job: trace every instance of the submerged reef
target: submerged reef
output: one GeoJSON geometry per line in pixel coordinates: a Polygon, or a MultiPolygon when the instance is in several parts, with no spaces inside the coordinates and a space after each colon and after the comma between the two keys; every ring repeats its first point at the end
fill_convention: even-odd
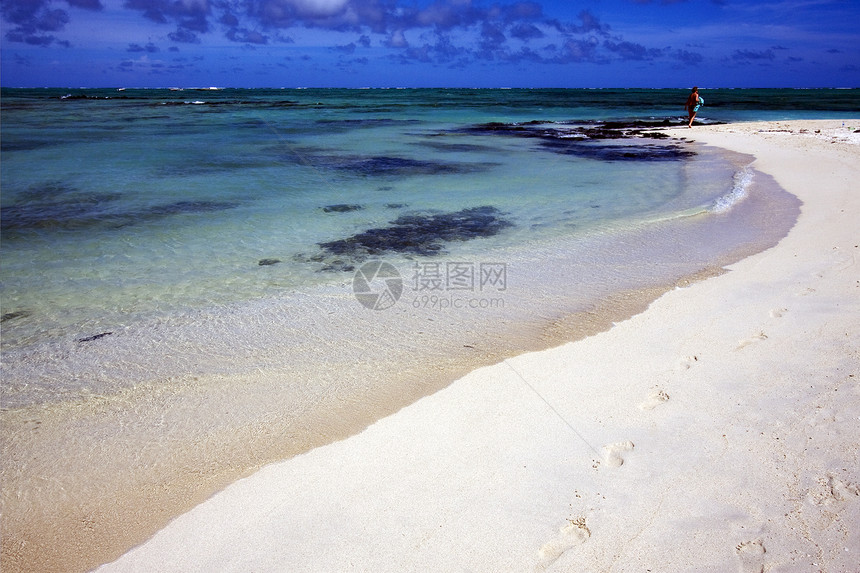
{"type": "Polygon", "coordinates": [[[238,207],[238,202],[202,200],[183,200],[126,211],[119,210],[116,206],[122,195],[118,193],[86,192],[65,184],[53,182],[44,185],[34,186],[18,194],[18,200],[4,207],[0,224],[4,238],[11,238],[20,233],[28,231],[76,231],[103,228],[120,228],[176,215],[213,212],[238,207]]]}
{"type": "Polygon", "coordinates": [[[322,208],[323,212],[328,213],[334,212],[339,213],[354,211],[363,209],[363,205],[351,204],[335,204],[333,205],[329,205],[322,208]]]}
{"type": "Polygon", "coordinates": [[[417,214],[400,216],[392,222],[391,226],[371,229],[344,239],[318,244],[326,251],[332,254],[342,256],[375,256],[391,253],[405,253],[427,256],[443,253],[443,241],[462,241],[495,235],[505,228],[511,226],[510,222],[501,217],[499,210],[491,206],[481,206],[453,212],[427,215],[417,214]]]}
{"type": "Polygon", "coordinates": [[[402,177],[428,175],[473,173],[485,171],[494,166],[494,163],[478,163],[437,161],[385,155],[375,156],[321,154],[313,154],[303,153],[302,157],[303,163],[310,165],[317,169],[330,169],[364,177],[402,177]]]}
{"type": "Polygon", "coordinates": [[[19,318],[24,318],[29,316],[33,313],[27,310],[19,310],[2,314],[0,317],[0,322],[4,322],[8,320],[11,320],[19,318]]]}
{"type": "Polygon", "coordinates": [[[551,152],[607,161],[631,160],[638,161],[655,161],[676,160],[695,155],[695,152],[676,142],[654,143],[625,143],[624,140],[649,139],[669,139],[666,134],[653,130],[676,125],[670,120],[651,121],[645,120],[626,121],[587,121],[553,122],[534,121],[522,123],[509,123],[493,122],[469,126],[438,134],[443,135],[459,134],[472,135],[501,136],[537,139],[541,148],[551,152]]]}
{"type": "Polygon", "coordinates": [[[513,225],[495,206],[480,206],[453,212],[439,212],[405,214],[392,221],[389,226],[373,228],[343,239],[319,243],[323,252],[310,257],[300,254],[295,257],[295,261],[323,263],[322,271],[354,271],[354,264],[370,257],[391,254],[401,254],[421,256],[431,256],[445,254],[444,243],[492,236],[513,225]]]}

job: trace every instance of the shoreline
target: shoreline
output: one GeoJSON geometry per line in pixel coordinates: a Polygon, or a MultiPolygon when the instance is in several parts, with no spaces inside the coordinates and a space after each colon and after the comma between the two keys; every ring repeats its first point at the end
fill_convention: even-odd
{"type": "Polygon", "coordinates": [[[728,272],[661,295],[648,309],[602,333],[552,349],[525,354],[480,369],[353,436],[269,466],[232,485],[174,521],[148,541],[100,571],[142,571],[158,562],[161,570],[202,571],[234,567],[259,570],[449,570],[453,568],[485,570],[645,569],[759,571],[779,567],[841,571],[855,563],[860,542],[860,474],[856,467],[860,413],[860,330],[852,319],[860,310],[856,263],[860,250],[853,235],[860,206],[850,187],[858,177],[860,146],[854,134],[843,136],[837,121],[812,120],[724,125],[670,130],[669,134],[756,156],[755,166],[803,201],[799,222],[777,246],[728,266],[728,272]]]}
{"type": "MultiPolygon", "coordinates": [[[[418,364],[409,372],[400,372],[399,378],[408,394],[395,396],[380,387],[369,390],[365,388],[356,393],[346,392],[336,384],[335,369],[321,375],[320,382],[332,384],[327,399],[304,411],[297,424],[287,424],[285,434],[283,422],[277,418],[284,413],[269,404],[273,396],[281,396],[271,380],[261,375],[254,381],[250,375],[222,376],[198,385],[196,380],[173,380],[179,387],[188,382],[191,387],[182,394],[177,390],[146,385],[137,386],[110,399],[93,398],[105,415],[89,422],[85,434],[111,436],[111,440],[121,444],[124,440],[129,446],[110,462],[123,474],[123,464],[129,467],[143,466],[154,461],[163,464],[171,436],[160,433],[160,428],[186,425],[198,443],[200,451],[163,475],[165,468],[149,471],[150,477],[136,475],[118,491],[102,492],[121,500],[126,507],[113,509],[84,501],[47,495],[41,500],[30,500],[31,506],[48,515],[55,515],[55,531],[75,529],[75,535],[70,535],[65,545],[55,546],[53,563],[62,563],[67,570],[71,563],[100,562],[120,556],[117,549],[131,547],[172,521],[178,523],[184,516],[175,519],[178,507],[196,512],[195,506],[203,507],[222,496],[218,493],[208,502],[204,501],[211,495],[239,479],[249,475],[249,468],[260,468],[258,464],[212,466],[212,460],[230,458],[224,449],[227,443],[244,443],[248,445],[250,459],[255,457],[276,460],[297,455],[302,459],[351,441],[361,440],[360,436],[376,431],[377,426],[387,424],[387,416],[398,420],[409,419],[410,413],[392,414],[405,406],[407,412],[439,394],[448,395],[446,388],[454,378],[463,378],[453,384],[459,387],[487,368],[482,368],[470,374],[476,363],[500,363],[489,368],[515,367],[511,365],[532,355],[513,357],[529,349],[538,350],[573,340],[580,340],[590,335],[615,331],[613,324],[643,312],[650,303],[672,289],[706,277],[727,272],[715,267],[697,277],[688,277],[676,283],[642,290],[647,292],[620,292],[612,304],[605,304],[603,310],[593,308],[541,328],[530,328],[520,335],[520,352],[511,353],[511,349],[493,354],[487,351],[494,341],[484,340],[483,344],[461,356],[430,356],[424,363],[427,368],[418,364]],[[259,409],[270,422],[268,429],[250,423],[236,427],[235,420],[229,420],[220,431],[197,436],[200,432],[191,429],[192,421],[185,416],[193,412],[194,417],[223,416],[217,410],[229,396],[229,388],[242,378],[248,378],[247,385],[256,384],[261,386],[244,398],[260,402],[259,409]],[[320,424],[320,420],[330,420],[333,410],[352,414],[350,409],[359,402],[375,404],[382,409],[377,412],[369,407],[367,415],[351,425],[320,424]],[[260,453],[260,430],[275,435],[288,435],[296,443],[281,444],[280,450],[260,453]],[[152,426],[151,435],[144,442],[146,451],[136,451],[133,424],[140,428],[152,426]],[[110,423],[118,418],[109,414],[133,403],[137,405],[132,413],[119,418],[123,432],[116,437],[116,427],[110,423]],[[95,547],[113,547],[99,558],[93,559],[95,547]],[[111,511],[125,512],[128,516],[110,519],[111,511]],[[583,327],[578,319],[584,316],[593,320],[583,327]],[[209,392],[214,392],[224,399],[213,398],[209,392]],[[618,301],[624,302],[623,308],[615,308],[618,301]],[[324,435],[320,435],[320,428],[326,429],[324,435]],[[58,503],[51,507],[51,500],[58,503]]],[[[87,408],[75,402],[54,412],[53,421],[66,423],[70,419],[86,424],[87,408]]],[[[50,433],[51,420],[36,408],[27,427],[28,431],[50,433]]],[[[530,381],[525,384],[519,379],[519,391],[526,390],[529,400],[539,399],[538,389],[528,395],[530,381]]],[[[381,374],[378,365],[360,364],[367,372],[366,378],[381,374]]],[[[675,137],[691,137],[697,134],[697,129],[672,130],[675,137]]],[[[69,467],[69,473],[80,474],[79,479],[86,479],[87,473],[69,467]]],[[[435,414],[443,417],[452,404],[448,404],[435,414]]],[[[4,545],[4,559],[15,553],[4,545]]],[[[395,360],[389,375],[393,377],[399,363],[395,360]]],[[[495,396],[475,398],[493,403],[495,396]]],[[[295,372],[284,369],[283,376],[296,376],[295,372]]],[[[87,484],[85,491],[105,486],[87,484]]],[[[444,331],[444,324],[435,326],[439,335],[444,331]]],[[[104,468],[96,467],[93,474],[104,473],[104,468]]],[[[601,451],[598,444],[593,446],[593,455],[601,451]]],[[[100,466],[97,454],[91,465],[100,466]]],[[[141,549],[152,544],[155,540],[144,543],[141,549]]],[[[480,452],[475,452],[476,459],[480,459],[480,452]]],[[[51,534],[50,544],[56,544],[51,534]]],[[[780,126],[767,123],[775,129],[780,126]]],[[[213,562],[212,567],[222,568],[213,562]]],[[[776,136],[785,135],[775,131],[776,136]]],[[[623,348],[618,354],[624,356],[623,348]]]]}

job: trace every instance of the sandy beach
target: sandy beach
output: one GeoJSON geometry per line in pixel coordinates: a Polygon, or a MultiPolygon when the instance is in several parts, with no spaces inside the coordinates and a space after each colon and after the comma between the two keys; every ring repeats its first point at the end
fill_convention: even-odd
{"type": "Polygon", "coordinates": [[[475,371],[351,437],[267,467],[235,483],[172,522],[148,541],[98,571],[742,571],[856,571],[860,558],[860,272],[860,194],[860,119],[734,124],[669,130],[669,134],[756,156],[755,166],[804,202],[797,224],[777,246],[729,266],[724,274],[664,294],[641,313],[597,335],[548,350],[522,355],[475,371]]]}

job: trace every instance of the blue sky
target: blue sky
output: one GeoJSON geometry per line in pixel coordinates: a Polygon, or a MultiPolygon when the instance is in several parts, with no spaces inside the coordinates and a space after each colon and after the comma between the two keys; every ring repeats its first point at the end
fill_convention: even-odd
{"type": "Polygon", "coordinates": [[[440,87],[722,87],[859,87],[860,79],[860,3],[856,0],[639,0],[532,1],[480,0],[1,0],[0,83],[6,87],[204,87],[440,87]]]}

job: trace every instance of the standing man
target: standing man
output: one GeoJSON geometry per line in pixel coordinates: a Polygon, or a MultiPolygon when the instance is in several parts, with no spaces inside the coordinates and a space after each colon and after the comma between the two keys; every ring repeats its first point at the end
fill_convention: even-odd
{"type": "Polygon", "coordinates": [[[704,100],[698,95],[698,87],[694,87],[686,102],[685,107],[689,115],[689,120],[688,127],[692,129],[692,124],[697,112],[702,104],[704,104],[704,100]]]}

